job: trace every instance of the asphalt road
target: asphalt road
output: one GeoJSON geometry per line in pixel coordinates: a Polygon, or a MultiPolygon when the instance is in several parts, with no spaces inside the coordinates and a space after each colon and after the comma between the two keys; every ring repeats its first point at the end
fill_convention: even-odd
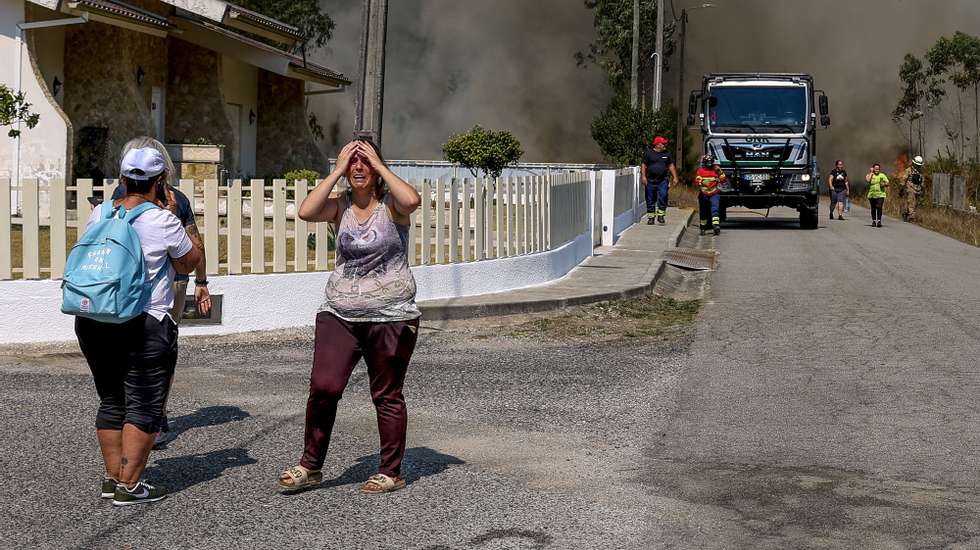
{"type": "Polygon", "coordinates": [[[602,344],[495,336],[499,329],[482,328],[460,333],[424,332],[409,372],[405,393],[409,404],[409,440],[403,472],[409,487],[388,495],[361,495],[356,490],[376,469],[378,436],[363,365],[356,371],[341,406],[321,488],[292,496],[278,495],[274,485],[279,472],[299,461],[311,351],[310,335],[268,335],[235,342],[183,344],[170,408],[179,437],[167,449],[152,453],[147,478],[174,491],[167,500],[137,507],[114,508],[96,493],[102,470],[94,434],[95,393],[90,374],[78,356],[0,357],[0,535],[0,548],[201,548],[458,549],[635,547],[642,544],[649,501],[637,479],[648,415],[665,415],[666,394],[673,386],[681,352],[691,340],[690,330],[662,339],[602,344]]]}
{"type": "Polygon", "coordinates": [[[645,485],[658,502],[649,514],[649,548],[949,548],[980,548],[980,302],[980,250],[911,225],[886,219],[883,229],[871,228],[868,211],[856,208],[848,221],[821,220],[819,230],[797,230],[795,211],[774,210],[769,221],[756,214],[731,212],[723,235],[713,241],[720,251],[720,269],[711,279],[711,298],[704,308],[690,356],[684,360],[670,418],[657,428],[647,451],[645,485]]]}
{"type": "Polygon", "coordinates": [[[268,334],[244,339],[184,341],[170,408],[179,437],[168,449],[153,452],[147,476],[174,491],[169,500],[121,510],[96,497],[101,465],[94,436],[95,393],[88,370],[77,354],[0,357],[0,548],[397,548],[446,549],[555,548],[980,548],[980,443],[978,393],[980,389],[980,250],[899,222],[874,230],[857,209],[849,221],[821,222],[820,230],[799,231],[790,211],[783,222],[733,212],[722,236],[701,242],[720,249],[720,270],[712,276],[710,297],[696,326],[661,338],[604,342],[557,339],[550,335],[510,338],[491,326],[423,333],[406,385],[410,416],[405,490],[385,496],[361,496],[356,490],[377,466],[377,431],[362,366],[356,372],[341,407],[322,488],[287,497],[274,491],[276,475],[299,459],[310,356],[309,334],[268,334]]]}

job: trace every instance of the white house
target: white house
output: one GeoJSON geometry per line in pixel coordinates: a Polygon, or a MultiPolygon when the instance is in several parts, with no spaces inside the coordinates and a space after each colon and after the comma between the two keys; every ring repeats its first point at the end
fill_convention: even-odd
{"type": "Polygon", "coordinates": [[[0,82],[13,90],[22,90],[41,120],[36,129],[23,128],[20,139],[7,138],[6,127],[0,134],[0,178],[49,178],[114,177],[121,145],[136,135],[151,135],[171,145],[178,156],[182,153],[177,144],[205,143],[222,152],[221,166],[228,177],[279,176],[291,169],[309,168],[324,171],[328,163],[313,142],[305,107],[307,95],[342,89],[351,83],[343,75],[289,52],[300,38],[297,28],[222,0],[0,0],[0,82]]]}

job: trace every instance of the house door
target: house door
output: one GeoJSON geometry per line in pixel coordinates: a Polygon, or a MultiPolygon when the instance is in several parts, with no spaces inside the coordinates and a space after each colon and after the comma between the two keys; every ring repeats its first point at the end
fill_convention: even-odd
{"type": "Polygon", "coordinates": [[[241,176],[241,168],[242,130],[242,104],[226,103],[225,107],[226,111],[226,115],[232,129],[233,137],[233,146],[234,155],[233,164],[228,166],[230,177],[236,178],[241,176]]]}
{"type": "Polygon", "coordinates": [[[154,86],[151,90],[151,116],[154,126],[154,137],[161,142],[165,142],[165,136],[164,132],[165,126],[165,90],[161,87],[154,86]]]}

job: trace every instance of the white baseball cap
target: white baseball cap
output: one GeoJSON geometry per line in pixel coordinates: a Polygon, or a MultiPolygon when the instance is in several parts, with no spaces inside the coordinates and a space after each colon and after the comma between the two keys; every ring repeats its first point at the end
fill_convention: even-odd
{"type": "Polygon", "coordinates": [[[916,156],[912,159],[912,163],[917,166],[922,166],[924,163],[924,159],[920,156],[916,156]]]}
{"type": "Polygon", "coordinates": [[[165,160],[160,152],[154,148],[148,147],[142,148],[132,149],[126,153],[121,163],[120,171],[122,176],[132,180],[145,181],[155,177],[164,172],[166,165],[165,160]]]}

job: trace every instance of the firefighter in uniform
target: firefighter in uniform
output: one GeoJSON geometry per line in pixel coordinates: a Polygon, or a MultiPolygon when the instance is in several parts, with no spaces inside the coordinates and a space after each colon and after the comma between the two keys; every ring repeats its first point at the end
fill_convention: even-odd
{"type": "Polygon", "coordinates": [[[710,226],[715,236],[720,234],[720,198],[718,184],[726,181],[726,176],[710,153],[701,157],[701,165],[697,171],[695,180],[699,193],[698,197],[700,224],[700,234],[704,235],[710,226]]]}
{"type": "Polygon", "coordinates": [[[921,170],[925,160],[920,156],[915,156],[903,176],[906,193],[906,203],[905,220],[910,223],[914,223],[916,219],[916,210],[919,197],[923,191],[924,178],[921,170]]]}

